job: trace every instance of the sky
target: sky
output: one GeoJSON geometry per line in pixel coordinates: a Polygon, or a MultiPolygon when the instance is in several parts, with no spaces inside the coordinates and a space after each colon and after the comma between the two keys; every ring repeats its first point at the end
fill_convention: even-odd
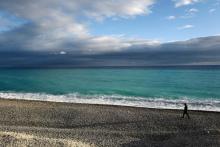
{"type": "Polygon", "coordinates": [[[177,65],[220,65],[220,0],[92,0],[62,0],[64,1],[56,0],[8,0],[6,1],[0,1],[0,67],[76,67],[81,66],[85,67],[96,66],[154,66],[177,65]]]}

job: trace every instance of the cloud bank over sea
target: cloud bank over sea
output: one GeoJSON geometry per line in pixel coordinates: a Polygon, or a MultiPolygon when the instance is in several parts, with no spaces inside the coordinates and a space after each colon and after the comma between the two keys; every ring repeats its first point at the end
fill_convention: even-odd
{"type": "MultiPolygon", "coordinates": [[[[136,1],[130,0],[126,1],[122,0],[117,1],[103,1],[97,0],[93,1],[85,0],[81,1],[71,0],[66,0],[62,3],[58,0],[41,0],[37,1],[31,0],[22,0],[16,3],[12,0],[0,1],[0,16],[1,20],[0,27],[0,67],[50,67],[101,66],[143,66],[166,65],[213,65],[220,64],[220,36],[212,36],[195,38],[182,41],[162,42],[157,39],[145,39],[132,37],[128,37],[123,35],[96,35],[92,34],[89,25],[88,21],[102,22],[108,19],[127,19],[132,20],[139,16],[147,16],[154,13],[152,9],[156,4],[156,0],[142,0],[136,1]]],[[[176,0],[172,3],[175,9],[201,2],[196,0],[190,1],[176,0]]],[[[195,26],[190,24],[179,27],[179,31],[193,29],[195,26]]],[[[188,10],[194,11],[199,12],[194,7],[188,10]]],[[[177,19],[174,16],[169,19],[177,19]]]]}

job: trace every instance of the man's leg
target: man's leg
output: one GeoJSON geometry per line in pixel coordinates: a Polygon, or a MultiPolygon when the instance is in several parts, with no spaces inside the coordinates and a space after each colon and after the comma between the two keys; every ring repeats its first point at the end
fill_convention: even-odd
{"type": "Polygon", "coordinates": [[[189,120],[190,118],[190,117],[188,113],[186,113],[186,114],[188,118],[189,120]]]}
{"type": "Polygon", "coordinates": [[[182,118],[184,118],[185,114],[185,112],[183,112],[183,114],[182,118]]]}

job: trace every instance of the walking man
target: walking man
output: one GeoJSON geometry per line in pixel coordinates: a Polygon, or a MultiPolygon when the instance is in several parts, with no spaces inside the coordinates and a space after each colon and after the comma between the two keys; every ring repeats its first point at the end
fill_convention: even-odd
{"type": "Polygon", "coordinates": [[[188,107],[186,103],[184,103],[184,110],[182,118],[184,118],[184,117],[186,114],[189,120],[190,118],[188,112],[188,107]]]}

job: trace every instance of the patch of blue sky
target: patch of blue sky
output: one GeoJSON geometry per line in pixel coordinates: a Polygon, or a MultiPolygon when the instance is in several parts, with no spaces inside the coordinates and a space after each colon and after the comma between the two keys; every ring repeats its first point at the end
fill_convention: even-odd
{"type": "Polygon", "coordinates": [[[0,32],[10,31],[27,23],[28,21],[24,19],[11,14],[5,11],[1,11],[0,9],[0,32]]]}
{"type": "Polygon", "coordinates": [[[192,38],[203,36],[209,36],[217,34],[220,34],[220,27],[218,27],[220,24],[220,9],[219,5],[215,5],[216,1],[210,2],[211,1],[206,1],[192,5],[183,6],[178,8],[174,6],[173,1],[158,0],[151,8],[152,13],[147,15],[137,16],[133,18],[129,19],[119,18],[110,18],[103,20],[105,21],[98,22],[94,20],[90,25],[90,30],[93,35],[115,35],[122,34],[128,37],[135,38],[152,39],[156,39],[162,42],[177,40],[186,40],[192,38]],[[169,16],[173,16],[173,19],[168,19],[169,16]]]}

